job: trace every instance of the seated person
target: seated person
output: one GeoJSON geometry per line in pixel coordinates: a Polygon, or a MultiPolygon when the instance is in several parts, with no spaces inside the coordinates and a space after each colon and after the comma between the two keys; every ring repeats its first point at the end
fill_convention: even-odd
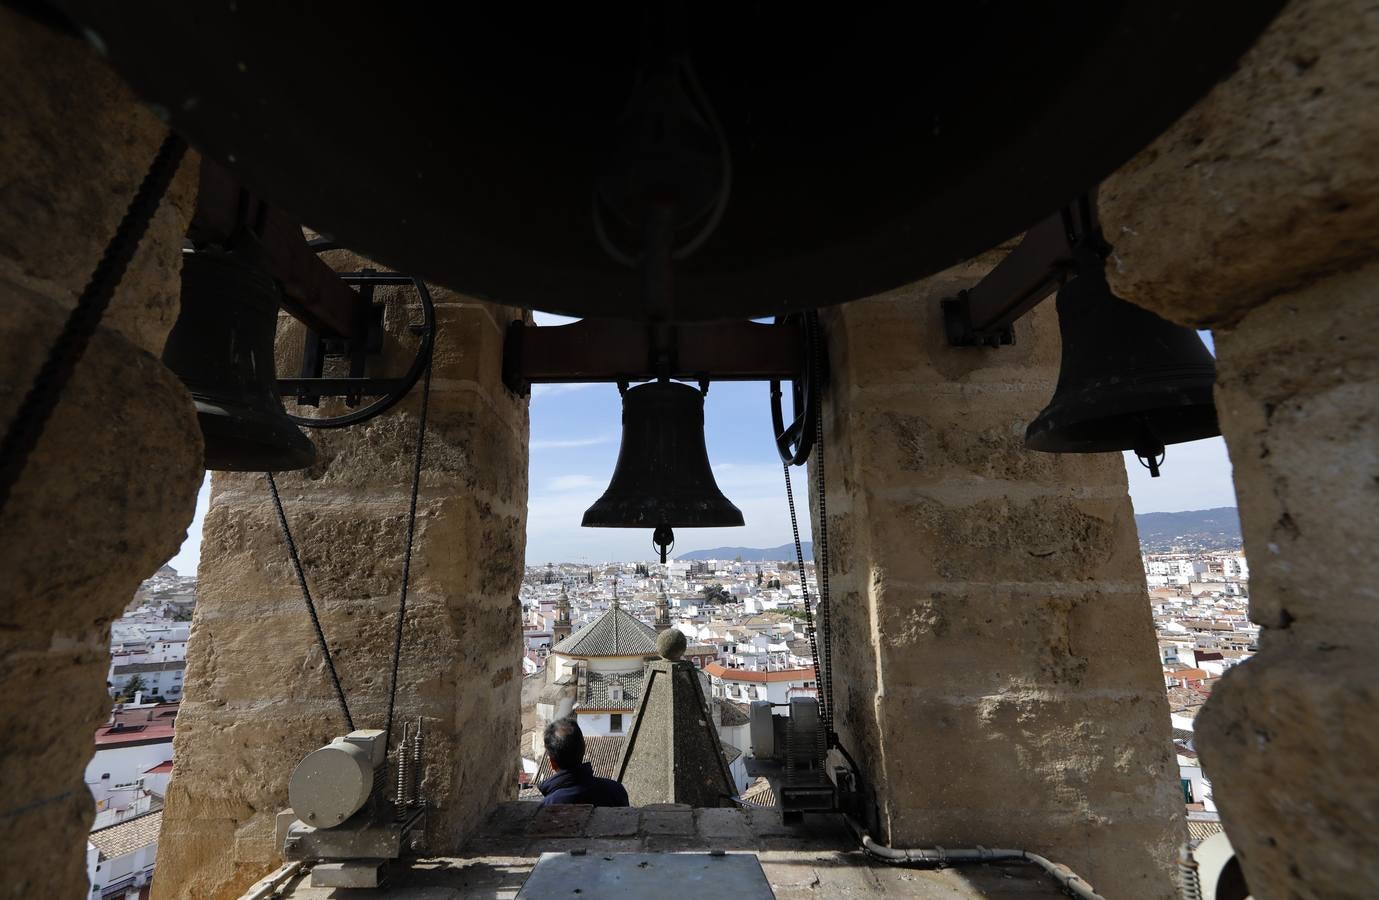
{"type": "Polygon", "coordinates": [[[551,768],[554,774],[538,786],[544,797],[542,805],[565,804],[591,804],[597,806],[625,807],[629,805],[627,792],[617,781],[595,776],[590,763],[584,761],[585,741],[581,730],[573,716],[552,721],[545,730],[544,741],[551,768]]]}

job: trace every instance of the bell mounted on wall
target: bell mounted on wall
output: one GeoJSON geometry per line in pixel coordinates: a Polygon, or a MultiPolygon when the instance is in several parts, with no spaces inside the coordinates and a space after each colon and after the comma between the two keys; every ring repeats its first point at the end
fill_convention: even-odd
{"type": "Polygon", "coordinates": [[[720,492],[709,463],[704,435],[704,393],[688,385],[673,381],[657,381],[634,386],[623,393],[622,440],[610,487],[583,515],[583,527],[652,528],[662,563],[666,560],[675,527],[719,527],[744,525],[743,513],[720,492]]]}
{"type": "Polygon", "coordinates": [[[304,468],[315,461],[315,446],[288,418],[280,398],[276,379],[274,342],[279,310],[279,289],[257,240],[245,230],[237,232],[231,249],[215,248],[183,253],[181,311],[166,344],[162,360],[177,375],[192,394],[204,440],[206,469],[231,471],[283,471],[304,468]]]}
{"type": "Polygon", "coordinates": [[[1156,478],[1167,445],[1220,435],[1213,395],[1215,360],[1195,331],[1172,323],[1113,295],[1106,280],[1103,260],[1085,254],[1077,277],[1060,289],[1056,301],[1063,347],[1058,385],[1048,405],[1028,427],[1024,443],[1032,450],[1061,453],[1133,451],[1156,478]]]}

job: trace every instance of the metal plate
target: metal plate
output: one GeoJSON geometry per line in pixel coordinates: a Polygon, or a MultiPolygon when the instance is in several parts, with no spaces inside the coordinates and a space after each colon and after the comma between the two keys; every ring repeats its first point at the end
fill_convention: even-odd
{"type": "MultiPolygon", "coordinates": [[[[820,15],[769,4],[687,3],[683,41],[731,145],[735,176],[725,218],[701,250],[677,267],[672,321],[763,316],[866,297],[938,271],[1017,235],[1111,173],[1160,133],[1227,72],[1281,5],[1281,0],[975,0],[967,3],[833,5],[820,15]]],[[[129,83],[201,151],[227,165],[245,184],[307,225],[384,264],[484,299],[581,316],[645,319],[640,278],[604,254],[592,227],[593,182],[609,159],[608,145],[637,78],[645,4],[570,5],[285,3],[254,0],[228,2],[56,0],[129,83]]]]}
{"type": "Polygon", "coordinates": [[[774,900],[775,896],[756,856],[751,854],[667,853],[626,853],[573,855],[558,853],[543,853],[518,895],[518,900],[568,900],[572,897],[597,898],[618,898],[622,900],[665,900],[669,896],[729,898],[736,900],[774,900]]]}

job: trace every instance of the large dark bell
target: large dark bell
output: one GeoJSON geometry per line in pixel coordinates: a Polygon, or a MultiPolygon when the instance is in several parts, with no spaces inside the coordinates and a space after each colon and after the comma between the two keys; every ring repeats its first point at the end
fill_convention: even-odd
{"type": "MultiPolygon", "coordinates": [[[[255,194],[380,264],[498,303],[586,317],[699,321],[772,315],[874,295],[935,273],[1019,234],[1125,164],[1225,76],[1284,2],[1275,0],[1140,0],[829,4],[828,9],[770,3],[369,3],[366,30],[353,5],[243,0],[236,2],[49,0],[16,5],[64,13],[136,91],[202,154],[225,165],[255,194]],[[621,118],[656,79],[662,37],[693,63],[700,121],[716,120],[730,152],[731,188],[719,226],[676,269],[674,292],[647,305],[636,272],[613,261],[595,225],[593,196],[612,201],[610,222],[638,219],[628,191],[673,138],[710,155],[689,154],[698,175],[720,166],[712,138],[671,102],[639,125],[621,118]],[[361,110],[389,109],[386,125],[361,127],[361,110]]],[[[673,164],[658,170],[676,176],[676,218],[703,212],[703,183],[673,164]]],[[[677,230],[677,249],[698,230],[677,230]]]]}
{"type": "Polygon", "coordinates": [[[1058,292],[1057,307],[1062,337],[1062,357],[1058,384],[1052,400],[1026,430],[1026,447],[1039,451],[1084,453],[1129,450],[1151,459],[1161,453],[1164,445],[1197,440],[1220,434],[1212,391],[1215,378],[1215,360],[1194,331],[1169,322],[1112,294],[1101,268],[1090,267],[1058,292]]]}
{"type": "Polygon", "coordinates": [[[315,446],[287,417],[278,394],[274,364],[274,337],[278,315],[278,287],[253,245],[235,252],[212,250],[183,255],[181,311],[164,349],[163,362],[177,374],[193,396],[204,440],[206,469],[235,471],[280,471],[304,468],[315,460],[315,446]]]}
{"type": "Polygon", "coordinates": [[[709,464],[704,436],[703,395],[691,386],[676,382],[653,382],[631,388],[624,394],[621,447],[609,488],[583,515],[583,527],[707,527],[744,525],[742,513],[720,492],[709,464]]]}

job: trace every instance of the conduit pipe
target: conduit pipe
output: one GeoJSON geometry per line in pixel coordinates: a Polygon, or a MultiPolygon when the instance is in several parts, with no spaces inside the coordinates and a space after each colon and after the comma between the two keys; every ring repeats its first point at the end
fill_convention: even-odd
{"type": "Polygon", "coordinates": [[[992,849],[979,846],[975,848],[947,848],[939,847],[904,849],[887,847],[876,842],[849,818],[848,822],[859,839],[865,852],[874,858],[894,865],[924,867],[939,867],[969,863],[985,863],[1020,860],[1037,864],[1058,881],[1061,886],[1082,900],[1105,900],[1086,881],[1066,867],[1055,863],[1040,855],[1017,849],[992,849]]]}

